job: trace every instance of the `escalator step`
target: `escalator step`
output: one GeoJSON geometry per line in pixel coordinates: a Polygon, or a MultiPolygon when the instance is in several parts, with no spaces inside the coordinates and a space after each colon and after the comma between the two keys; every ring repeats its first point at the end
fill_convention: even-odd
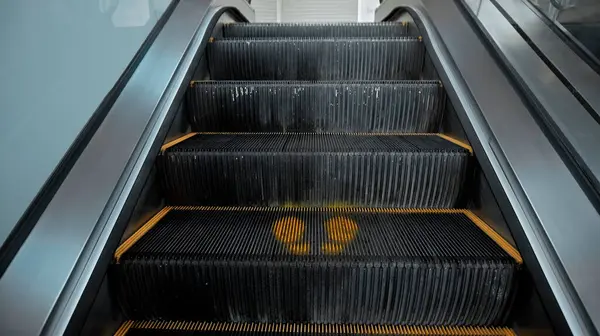
{"type": "Polygon", "coordinates": [[[284,323],[336,323],[469,326],[496,326],[503,322],[515,290],[521,258],[518,252],[469,210],[412,210],[365,208],[176,207],[162,210],[118,249],[111,270],[111,280],[127,318],[138,319],[284,323]]]}
{"type": "Polygon", "coordinates": [[[429,132],[438,131],[445,103],[445,93],[439,81],[333,81],[315,82],[293,81],[195,81],[188,91],[189,113],[190,122],[194,131],[259,132],[429,132]]]}
{"type": "Polygon", "coordinates": [[[183,205],[238,205],[279,206],[290,205],[317,206],[343,205],[378,207],[428,208],[447,208],[455,206],[460,193],[470,156],[469,149],[449,141],[443,136],[433,134],[419,135],[367,134],[261,133],[195,133],[165,145],[158,161],[166,197],[170,204],[183,205]]]}
{"type": "Polygon", "coordinates": [[[205,322],[157,321],[126,321],[114,336],[132,336],[141,335],[145,336],[222,335],[287,335],[291,334],[313,336],[360,335],[391,335],[408,336],[437,335],[442,336],[446,335],[463,336],[516,336],[513,330],[506,328],[482,327],[443,327],[421,326],[375,326],[353,325],[317,325],[295,324],[253,324],[205,322]]]}
{"type": "Polygon", "coordinates": [[[288,38],[268,39],[253,38],[216,40],[208,45],[208,62],[212,80],[377,80],[420,79],[424,58],[424,47],[420,39],[412,37],[398,38],[366,39],[292,39],[288,38]]]}
{"type": "Polygon", "coordinates": [[[223,37],[261,37],[265,38],[282,37],[295,37],[299,38],[304,37],[308,38],[312,37],[331,38],[381,38],[386,37],[390,38],[408,36],[409,34],[409,27],[408,23],[355,23],[249,23],[232,23],[223,25],[223,37]]]}

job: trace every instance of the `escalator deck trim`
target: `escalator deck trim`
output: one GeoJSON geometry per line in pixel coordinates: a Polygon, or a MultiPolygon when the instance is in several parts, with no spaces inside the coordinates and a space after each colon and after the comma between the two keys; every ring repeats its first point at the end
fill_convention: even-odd
{"type": "Polygon", "coordinates": [[[321,207],[299,207],[295,206],[287,207],[236,207],[214,206],[178,206],[174,207],[168,206],[160,211],[139,229],[129,238],[119,246],[115,253],[115,262],[119,265],[122,256],[166,215],[172,210],[179,211],[241,211],[274,212],[288,210],[306,212],[312,212],[335,211],[341,213],[349,212],[358,213],[406,214],[463,214],[471,221],[519,264],[523,264],[523,259],[517,250],[492,228],[470,210],[462,209],[414,209],[392,208],[366,208],[341,206],[321,207]]]}
{"type": "Polygon", "coordinates": [[[311,324],[279,324],[245,323],[197,322],[169,321],[125,321],[117,331],[114,336],[124,336],[133,330],[161,330],[165,331],[206,332],[280,333],[321,334],[386,335],[462,335],[466,336],[470,335],[515,336],[515,332],[511,328],[501,327],[479,327],[459,326],[455,327],[443,326],[414,326],[392,325],[343,325],[311,324]]]}

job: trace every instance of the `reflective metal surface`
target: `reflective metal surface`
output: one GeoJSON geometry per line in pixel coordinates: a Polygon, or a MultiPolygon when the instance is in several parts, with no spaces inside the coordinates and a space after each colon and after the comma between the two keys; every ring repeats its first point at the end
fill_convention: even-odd
{"type": "Polygon", "coordinates": [[[190,67],[197,62],[210,34],[209,28],[226,9],[225,5],[235,7],[239,18],[253,19],[253,13],[247,2],[240,0],[221,1],[181,0],[96,132],[0,280],[0,335],[61,335],[69,330],[71,320],[86,311],[86,292],[96,292],[122,231],[123,226],[147,176],[174,114],[193,71],[190,67]]]}
{"type": "MultiPolygon", "coordinates": [[[[482,0],[478,6],[467,5],[483,30],[506,61],[506,65],[512,69],[515,76],[525,85],[531,96],[544,110],[543,117],[550,128],[556,133],[566,148],[576,161],[584,176],[596,189],[600,191],[600,155],[597,155],[597,148],[600,143],[600,114],[600,101],[597,92],[593,94],[592,89],[598,84],[599,78],[588,77],[587,83],[582,83],[585,75],[585,71],[580,71],[579,75],[572,73],[578,80],[579,87],[587,89],[587,95],[597,106],[599,110],[590,112],[584,107],[555,73],[544,62],[519,34],[490,0],[482,0]]],[[[588,68],[588,74],[596,76],[595,72],[588,68]]],[[[578,57],[573,57],[581,62],[578,57]]]]}
{"type": "MultiPolygon", "coordinates": [[[[600,126],[583,107],[554,73],[544,63],[519,35],[496,7],[488,0],[483,0],[472,12],[504,58],[527,87],[551,119],[545,121],[553,124],[557,131],[564,137],[577,159],[587,168],[588,176],[596,188],[600,187],[600,156],[597,148],[600,144],[600,126]]],[[[600,300],[595,296],[590,296],[595,290],[596,284],[600,279],[600,248],[596,242],[600,235],[600,222],[597,216],[588,218],[584,217],[570,205],[563,210],[566,216],[561,224],[556,222],[556,226],[545,226],[548,237],[555,250],[563,251],[557,255],[564,268],[579,300],[596,328],[600,327],[600,300]],[[577,221],[573,222],[574,215],[577,221]]],[[[545,172],[556,167],[550,166],[539,170],[545,172]]],[[[546,183],[556,183],[555,179],[549,179],[546,183]]],[[[564,190],[555,190],[554,193],[564,193],[564,190]]]]}
{"type": "Polygon", "coordinates": [[[172,0],[112,1],[29,1],[0,1],[0,130],[0,145],[3,159],[0,168],[0,247],[11,232],[99,106],[128,66],[150,32],[172,0]]]}
{"type": "Polygon", "coordinates": [[[573,47],[580,49],[587,56],[586,60],[600,66],[600,0],[528,0],[540,10],[540,14],[546,16],[553,26],[572,42],[573,47]]]}
{"type": "Polygon", "coordinates": [[[535,12],[521,0],[504,0],[502,1],[495,1],[495,5],[505,13],[513,23],[517,25],[528,38],[531,42],[547,60],[565,79],[589,106],[592,110],[593,116],[600,123],[600,96],[598,92],[600,89],[600,74],[598,74],[573,51],[535,12]]]}
{"type": "Polygon", "coordinates": [[[600,319],[596,287],[600,280],[600,224],[600,216],[532,115],[520,94],[477,34],[465,19],[456,2],[441,0],[386,0],[376,13],[376,19],[381,20],[391,16],[397,6],[404,6],[419,18],[427,48],[432,57],[452,102],[455,107],[477,156],[507,219],[512,233],[539,290],[546,308],[559,335],[573,334],[578,335],[597,334],[600,319]]]}

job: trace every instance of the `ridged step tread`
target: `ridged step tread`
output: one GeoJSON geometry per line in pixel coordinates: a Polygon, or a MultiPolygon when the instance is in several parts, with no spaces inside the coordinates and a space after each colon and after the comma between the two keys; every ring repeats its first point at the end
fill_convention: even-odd
{"type": "Polygon", "coordinates": [[[375,326],[353,325],[319,325],[297,324],[252,324],[172,321],[126,321],[115,334],[115,336],[180,336],[185,335],[189,336],[196,335],[291,335],[323,336],[352,335],[384,335],[417,336],[433,335],[440,336],[450,335],[457,336],[516,336],[513,330],[506,328],[482,327],[443,327],[421,326],[375,326]]]}
{"type": "Polygon", "coordinates": [[[111,270],[111,279],[126,317],[133,319],[185,320],[286,323],[293,322],[425,325],[455,325],[488,326],[502,323],[510,305],[522,260],[518,252],[475,215],[467,210],[420,210],[341,208],[174,207],[164,209],[118,248],[111,270]]]}
{"type": "Polygon", "coordinates": [[[215,39],[208,46],[208,63],[212,80],[383,80],[420,79],[425,53],[423,44],[419,38],[405,37],[403,38],[359,39],[298,39],[280,38],[276,39],[246,38],[215,39]]]}
{"type": "Polygon", "coordinates": [[[315,37],[332,38],[336,37],[357,38],[367,38],[398,37],[409,36],[409,22],[397,23],[386,22],[384,23],[358,23],[354,22],[352,23],[229,23],[223,25],[223,37],[260,37],[264,38],[283,37],[315,37]]]}
{"type": "Polygon", "coordinates": [[[445,103],[445,92],[439,81],[325,81],[317,82],[295,81],[194,81],[187,93],[189,120],[194,131],[249,132],[431,132],[439,130],[445,103]]]}
{"type": "Polygon", "coordinates": [[[281,206],[290,204],[308,206],[340,205],[414,208],[449,208],[455,206],[460,195],[470,155],[469,147],[451,142],[446,137],[434,134],[420,135],[368,134],[260,133],[196,133],[176,140],[164,146],[157,160],[167,200],[173,205],[236,205],[281,206]]]}

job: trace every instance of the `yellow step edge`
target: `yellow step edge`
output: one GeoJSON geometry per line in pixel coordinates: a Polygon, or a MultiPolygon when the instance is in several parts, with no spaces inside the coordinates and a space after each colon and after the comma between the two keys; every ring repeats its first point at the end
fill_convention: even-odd
{"type": "Polygon", "coordinates": [[[161,147],[161,151],[164,151],[169,148],[190,138],[197,134],[199,134],[195,132],[191,132],[173,140],[165,144],[161,147]]]}
{"type": "Polygon", "coordinates": [[[483,231],[502,248],[511,256],[515,259],[517,263],[522,264],[523,260],[522,257],[515,247],[514,247],[492,228],[488,225],[480,218],[471,211],[465,211],[465,215],[483,231]]]}
{"type": "Polygon", "coordinates": [[[430,133],[418,132],[414,133],[408,132],[324,132],[320,133],[310,132],[198,132],[194,134],[209,135],[343,135],[366,136],[439,136],[440,133],[430,133]]]}
{"type": "Polygon", "coordinates": [[[416,213],[439,214],[463,214],[469,218],[472,222],[511,256],[519,264],[523,263],[522,257],[515,247],[514,247],[491,227],[470,210],[462,209],[429,209],[407,208],[378,208],[356,207],[303,207],[299,206],[291,207],[259,207],[211,206],[168,206],[160,211],[141,227],[118,248],[115,253],[115,260],[119,264],[121,256],[164,217],[170,210],[185,211],[282,211],[291,210],[311,212],[324,211],[333,211],[387,213],[416,213]]]}
{"type": "Polygon", "coordinates": [[[466,143],[462,141],[449,136],[441,133],[437,133],[438,136],[457,145],[462,147],[466,149],[472,154],[473,154],[473,150],[471,146],[466,143]]]}
{"type": "Polygon", "coordinates": [[[119,263],[122,255],[142,237],[146,233],[160,221],[172,208],[170,207],[165,207],[155,215],[143,225],[132,235],[124,242],[119,246],[115,252],[115,256],[114,257],[117,264],[119,263]]]}
{"type": "Polygon", "coordinates": [[[134,323],[134,321],[125,321],[115,333],[114,335],[117,336],[125,336],[130,329],[131,327],[134,323]]]}
{"type": "Polygon", "coordinates": [[[386,213],[438,213],[442,214],[451,213],[465,213],[466,210],[453,208],[445,209],[421,208],[376,208],[364,207],[342,206],[335,206],[307,207],[299,205],[293,205],[295,206],[275,207],[237,206],[171,206],[172,210],[185,211],[267,211],[271,212],[280,211],[286,211],[291,210],[311,212],[324,211],[342,211],[363,212],[386,213]]]}
{"type": "Polygon", "coordinates": [[[372,325],[342,325],[338,324],[332,325],[308,324],[280,324],[246,323],[200,322],[179,322],[175,323],[167,321],[126,321],[117,332],[114,336],[124,336],[130,329],[153,329],[164,330],[211,331],[260,332],[269,333],[275,332],[280,333],[314,333],[337,334],[343,333],[354,334],[386,335],[393,334],[416,335],[472,335],[517,336],[511,328],[501,327],[435,326],[416,326],[372,325]]]}
{"type": "Polygon", "coordinates": [[[173,140],[165,144],[161,147],[161,152],[192,137],[199,134],[202,135],[256,135],[263,134],[276,135],[291,134],[298,135],[319,134],[342,135],[369,136],[438,136],[444,139],[468,150],[473,155],[473,150],[471,146],[462,141],[441,133],[404,133],[400,132],[380,133],[359,132],[349,133],[338,132],[324,133],[299,132],[297,133],[271,132],[191,132],[173,140]]]}

